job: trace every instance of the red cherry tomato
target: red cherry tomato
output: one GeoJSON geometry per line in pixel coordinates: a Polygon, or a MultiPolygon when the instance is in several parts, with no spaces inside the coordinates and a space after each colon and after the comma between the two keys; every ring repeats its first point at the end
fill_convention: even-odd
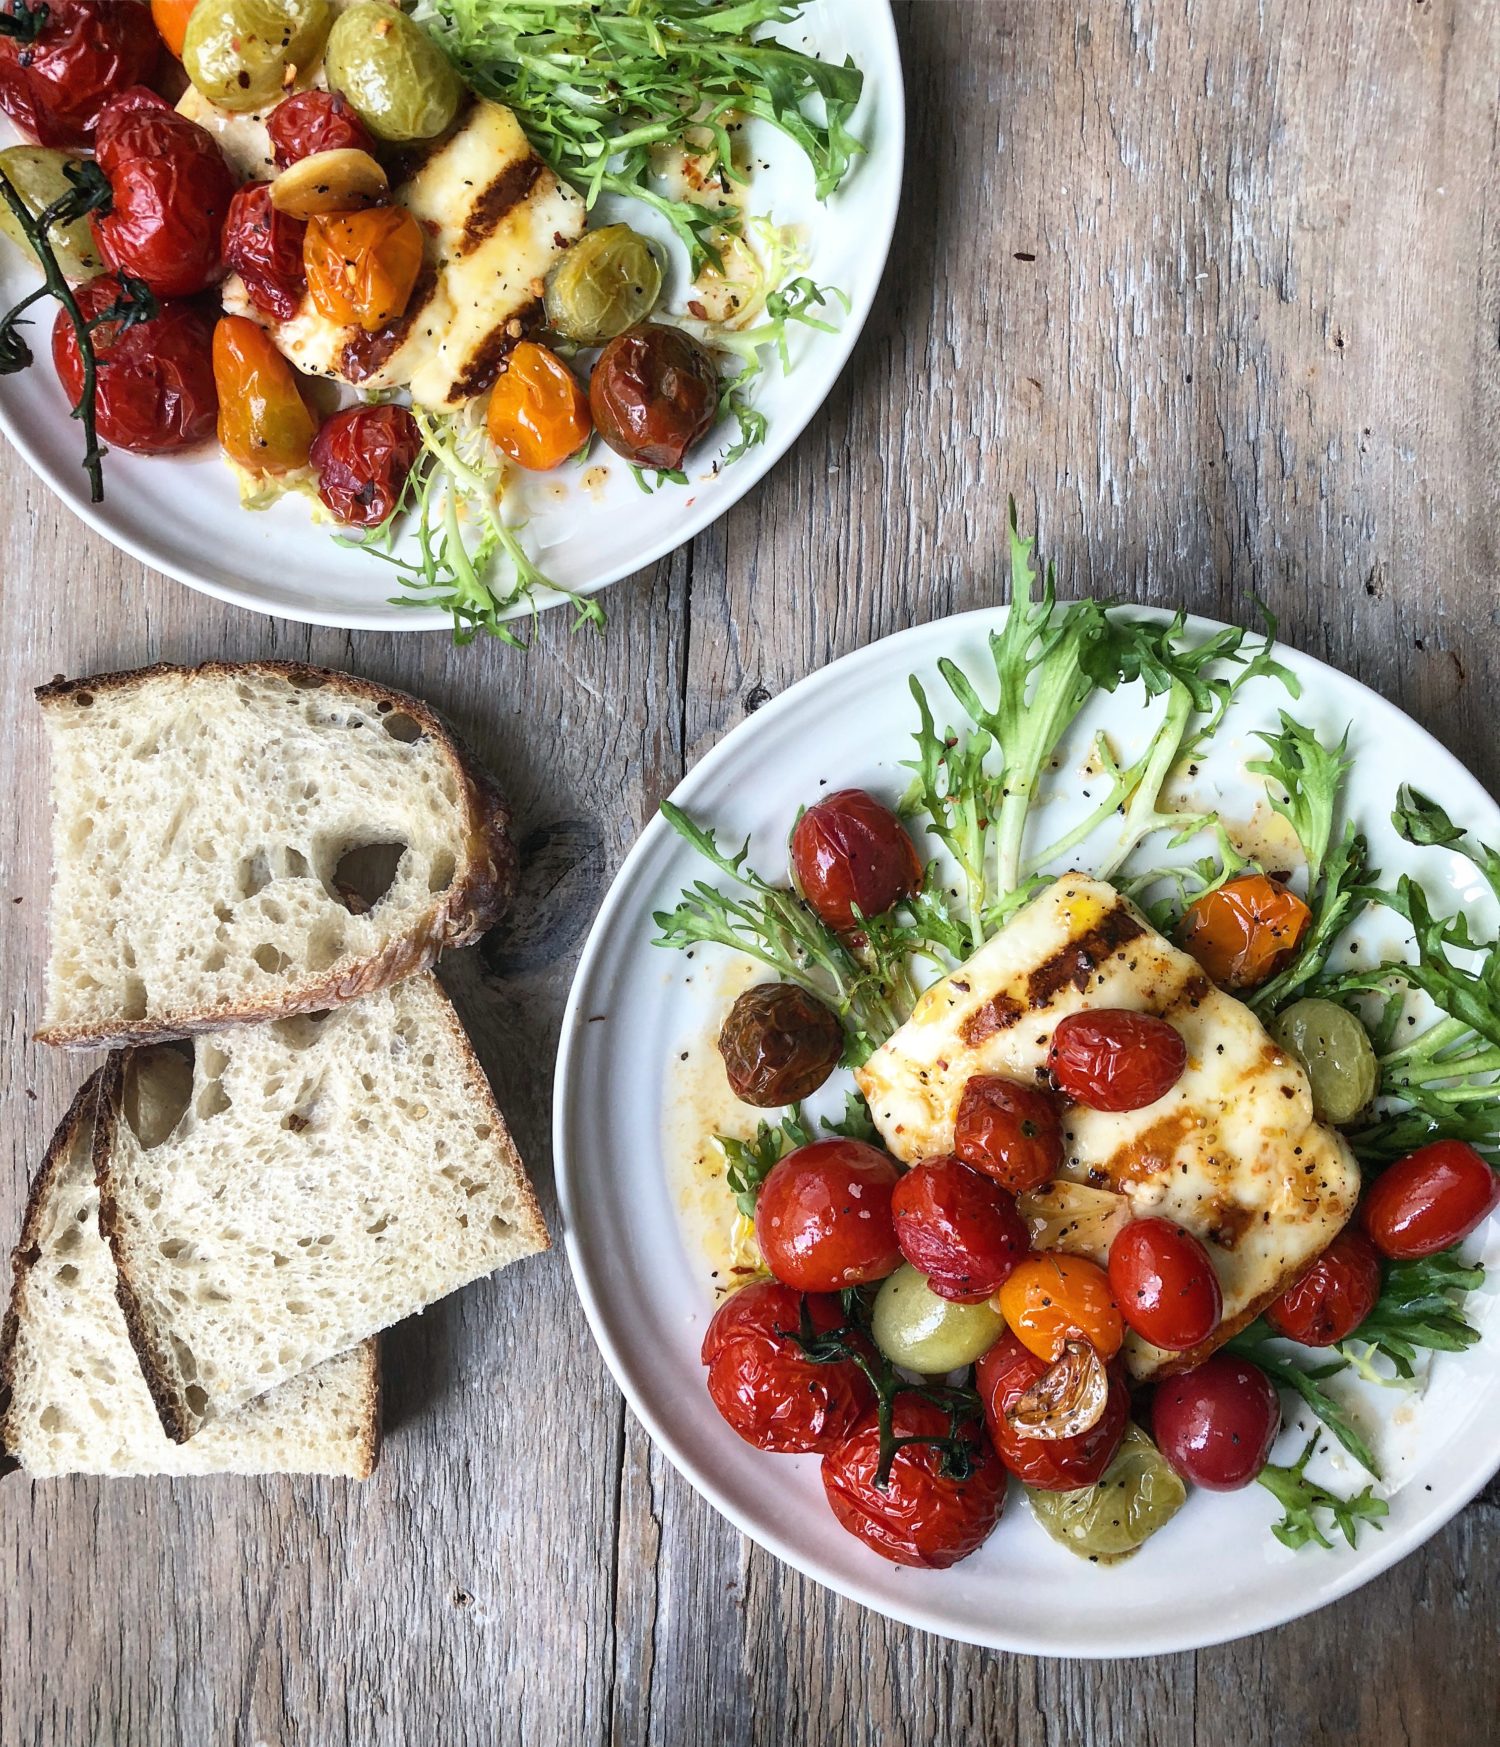
{"type": "Polygon", "coordinates": [[[701,1356],[708,1371],[707,1388],[718,1411],[739,1436],[760,1449],[781,1452],[828,1451],[851,1432],[873,1399],[873,1390],[859,1366],[851,1359],[819,1364],[808,1359],[784,1331],[800,1329],[804,1304],[813,1328],[820,1333],[839,1327],[844,1318],[836,1297],[803,1295],[778,1282],[760,1281],[736,1291],[718,1307],[705,1335],[701,1356]]]}
{"type": "Polygon", "coordinates": [[[1159,1384],[1153,1401],[1153,1431],[1162,1455],[1185,1480],[1213,1491],[1232,1491],[1251,1483],[1266,1463],[1281,1423],[1280,1404],[1276,1389],[1262,1370],[1233,1354],[1219,1352],[1194,1369],[1159,1384]]]}
{"type": "Polygon", "coordinates": [[[866,919],[883,914],[901,899],[919,890],[923,872],[915,847],[897,816],[862,789],[847,789],[826,797],[801,815],[791,837],[791,861],[797,884],[808,904],[831,927],[843,931],[857,927],[854,908],[866,919]]]}
{"type": "Polygon", "coordinates": [[[1264,1311],[1265,1319],[1277,1333],[1309,1347],[1331,1346],[1352,1334],[1373,1309],[1381,1288],[1380,1258],[1369,1238],[1354,1228],[1345,1228],[1301,1277],[1264,1311]]]}
{"type": "Polygon", "coordinates": [[[954,1302],[977,1303],[991,1296],[1030,1250],[1028,1227],[1010,1194],[954,1156],[943,1156],[920,1162],[897,1183],[891,1200],[896,1239],[904,1257],[927,1277],[928,1285],[936,1295],[954,1302]]]}
{"type": "Polygon", "coordinates": [[[385,521],[396,507],[421,448],[420,432],[411,413],[402,406],[357,406],[335,414],[324,422],[312,444],[310,460],[317,473],[320,499],[341,521],[354,526],[376,526],[385,521]]]}
{"type": "MultiPolygon", "coordinates": [[[[975,1551],[994,1529],[1004,1508],[1006,1472],[976,1425],[969,1429],[971,1473],[962,1481],[942,1474],[942,1450],[928,1443],[906,1444],[896,1451],[884,1489],[875,1484],[879,1461],[879,1430],[873,1407],[849,1438],[823,1457],[822,1474],[828,1502],[841,1525],[880,1555],[897,1564],[930,1569],[945,1569],[975,1551]]],[[[950,1426],[947,1412],[914,1395],[897,1395],[891,1415],[895,1437],[947,1437],[950,1426]]]]}
{"type": "Polygon", "coordinates": [[[885,1277],[902,1263],[892,1221],[892,1191],[900,1175],[890,1156],[863,1142],[832,1138],[796,1149],[775,1165],[762,1184],[756,1207],[755,1233],[768,1268],[778,1279],[805,1292],[832,1292],[885,1277]]]}
{"type": "Polygon", "coordinates": [[[1362,1224],[1379,1251],[1393,1260],[1407,1260],[1430,1256],[1457,1244],[1477,1228],[1500,1203],[1500,1177],[1472,1147],[1462,1142],[1450,1140],[1431,1143],[1385,1169],[1366,1193],[1361,1212],[1362,1224]]]}
{"type": "Polygon", "coordinates": [[[1038,1188],[1056,1176],[1064,1155],[1060,1111],[1056,1099],[1046,1090],[996,1076],[970,1076],[962,1093],[955,1122],[954,1150],[965,1163],[986,1173],[1014,1194],[1038,1188]]]}
{"type": "Polygon", "coordinates": [[[272,109],[266,124],[273,148],[275,164],[279,170],[316,153],[339,149],[356,149],[374,155],[375,145],[364,124],[342,96],[325,90],[309,90],[286,97],[272,109]]]}
{"type": "Polygon", "coordinates": [[[1174,1086],[1186,1067],[1187,1049],[1179,1032],[1165,1019],[1129,1011],[1100,1009],[1064,1016],[1054,1031],[1048,1065],[1061,1091],[1075,1102],[1100,1112],[1133,1111],[1157,1102],[1174,1086]]]}
{"type": "Polygon", "coordinates": [[[1222,1312],[1222,1291],[1207,1251],[1197,1238],[1169,1220],[1152,1217],[1126,1224],[1113,1239],[1108,1258],[1108,1282],[1126,1324],[1151,1344],[1170,1351],[1187,1351],[1206,1339],[1218,1325],[1222,1312]]]}
{"type": "Polygon", "coordinates": [[[1062,1491],[1090,1485],[1099,1479],[1119,1448],[1129,1417],[1129,1391],[1119,1367],[1111,1367],[1109,1393],[1103,1417],[1089,1430],[1074,1437],[1050,1440],[1021,1437],[1006,1421],[1005,1412],[1048,1370],[1048,1363],[1027,1349],[1009,1330],[976,1364],[976,1385],[983,1401],[990,1436],[1005,1466],[1027,1485],[1050,1491],[1062,1491]]]}
{"type": "Polygon", "coordinates": [[[11,33],[0,37],[0,107],[19,127],[45,146],[75,148],[87,144],[105,104],[119,92],[149,80],[158,62],[160,45],[149,9],[137,0],[0,0],[0,14],[12,21],[11,33]]]}
{"type": "MultiPolygon", "coordinates": [[[[215,434],[217,399],[212,358],[213,323],[193,305],[162,303],[158,315],[120,331],[119,323],[106,323],[92,330],[97,363],[96,420],[99,437],[108,445],[145,454],[165,454],[200,444],[215,434]]],[[[61,383],[72,404],[76,405],[83,391],[83,364],[72,325],[64,312],[58,311],[53,330],[53,358],[61,383]]],[[[74,289],[84,319],[98,317],[122,295],[120,281],[104,275],[74,289]]]]}
{"type": "Polygon", "coordinates": [[[236,184],[234,176],[215,141],[205,129],[179,115],[153,93],[137,88],[112,99],[98,117],[95,154],[114,192],[110,211],[91,215],[93,234],[107,264],[142,280],[160,297],[186,296],[205,289],[223,275],[222,236],[236,184]]]}
{"type": "Polygon", "coordinates": [[[289,321],[298,310],[307,284],[302,260],[306,223],[279,211],[271,204],[269,183],[255,182],[242,186],[232,197],[223,235],[223,255],[227,267],[240,275],[253,306],[278,321],[289,321]]]}

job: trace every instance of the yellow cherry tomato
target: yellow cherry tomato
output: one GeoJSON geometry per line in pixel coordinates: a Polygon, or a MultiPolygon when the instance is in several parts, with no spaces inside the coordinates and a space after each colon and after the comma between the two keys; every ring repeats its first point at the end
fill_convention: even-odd
{"type": "Polygon", "coordinates": [[[213,367],[219,403],[218,438],[227,456],[255,474],[281,474],[306,466],[317,425],[298,389],[295,373],[262,327],[246,317],[229,315],[218,320],[213,337],[213,367]]]}
{"type": "Polygon", "coordinates": [[[151,14],[159,34],[174,57],[182,59],[186,28],[198,0],[151,0],[151,14]]]}
{"type": "Polygon", "coordinates": [[[315,307],[330,320],[375,333],[398,319],[406,308],[423,264],[423,234],[415,217],[403,206],[381,206],[353,212],[316,215],[308,220],[303,251],[308,290],[315,307]]]}
{"type": "Polygon", "coordinates": [[[1088,1340],[1106,1362],[1120,1350],[1124,1335],[1124,1325],[1103,1269],[1084,1257],[1048,1252],[1019,1263],[999,1289],[998,1306],[1005,1322],[1026,1348],[1049,1363],[1059,1358],[1068,1339],[1088,1340]]]}
{"type": "Polygon", "coordinates": [[[512,349],[492,392],[488,415],[489,436],[502,452],[527,470],[544,471],[554,468],[580,449],[593,429],[586,393],[564,361],[543,345],[523,340],[512,349]]]}

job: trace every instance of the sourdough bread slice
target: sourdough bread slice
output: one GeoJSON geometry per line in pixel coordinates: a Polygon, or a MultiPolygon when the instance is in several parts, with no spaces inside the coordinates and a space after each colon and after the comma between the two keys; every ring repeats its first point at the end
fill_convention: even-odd
{"type": "Polygon", "coordinates": [[[505,801],[452,733],[423,702],[361,679],[290,663],[151,668],[44,686],[37,693],[51,745],[54,803],[51,938],[42,1040],[73,1048],[153,1040],[346,1003],[424,967],[446,948],[469,943],[491,925],[509,899],[516,871],[505,801]]]}
{"type": "Polygon", "coordinates": [[[116,1259],[127,1322],[167,1435],[181,1441],[276,1386],[474,1279],[548,1245],[545,1227],[500,1112],[453,1008],[429,972],[322,1016],[304,1015],[115,1055],[104,1073],[95,1146],[102,1225],[116,1259]]]}
{"type": "Polygon", "coordinates": [[[370,1339],[255,1400],[183,1445],[166,1438],[116,1299],[116,1267],[99,1230],[92,1147],[99,1074],[88,1080],[56,1133],[31,1189],[14,1267],[10,1307],[0,1331],[0,1471],[17,1465],[36,1478],[73,1474],[178,1476],[229,1473],[301,1472],[367,1478],[375,1465],[379,1441],[378,1343],[370,1339]]]}

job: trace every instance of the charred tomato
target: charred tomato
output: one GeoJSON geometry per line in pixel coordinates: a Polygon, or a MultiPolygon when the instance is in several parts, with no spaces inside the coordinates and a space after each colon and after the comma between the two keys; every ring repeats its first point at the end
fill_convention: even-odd
{"type": "Polygon", "coordinates": [[[706,434],[716,419],[721,386],[713,357],[701,343],[679,328],[648,321],[609,341],[599,356],[590,377],[589,402],[595,427],[607,445],[637,467],[678,470],[688,450],[706,434]]]}
{"type": "Polygon", "coordinates": [[[781,1107],[807,1098],[823,1084],[840,1062],[844,1045],[843,1029],[836,1015],[822,1002],[792,983],[771,983],[754,986],[736,998],[717,1041],[732,1091],[742,1102],[761,1107],[781,1107]]]}

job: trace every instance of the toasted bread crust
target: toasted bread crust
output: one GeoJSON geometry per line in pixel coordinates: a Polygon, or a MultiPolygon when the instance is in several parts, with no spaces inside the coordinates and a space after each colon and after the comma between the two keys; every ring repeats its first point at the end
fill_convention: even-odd
{"type": "Polygon", "coordinates": [[[509,806],[501,790],[457,734],[429,705],[414,696],[353,675],[296,662],[268,661],[242,663],[206,662],[190,668],[166,663],[74,680],[59,679],[37,688],[34,695],[44,711],[89,694],[120,690],[168,675],[190,678],[254,674],[280,677],[313,690],[329,684],[385,713],[407,714],[444,753],[458,785],[467,822],[466,863],[434,905],[424,925],[414,936],[393,942],[385,950],[293,994],[227,1001],[208,1010],[92,1026],[82,1023],[40,1027],[35,1040],[66,1049],[116,1048],[164,1041],[300,1013],[320,1011],[353,1001],[430,966],[444,950],[473,943],[502,916],[514,893],[518,869],[509,806]]]}

